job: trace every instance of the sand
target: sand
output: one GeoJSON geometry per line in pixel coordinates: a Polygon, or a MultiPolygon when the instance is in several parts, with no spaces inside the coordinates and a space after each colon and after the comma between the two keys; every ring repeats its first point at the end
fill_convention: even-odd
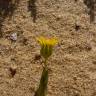
{"type": "Polygon", "coordinates": [[[2,8],[0,13],[2,12],[0,19],[1,32],[0,36],[0,96],[34,96],[34,94],[37,88],[39,83],[42,70],[42,57],[40,57],[40,52],[39,54],[40,47],[37,41],[36,40],[37,37],[41,36],[50,37],[54,37],[58,38],[59,42],[55,47],[52,55],[49,59],[48,61],[49,73],[48,92],[48,96],[96,96],[96,23],[90,23],[90,15],[88,15],[88,10],[87,6],[83,3],[83,0],[38,0],[34,1],[28,0],[17,0],[14,4],[14,1],[10,0],[0,0],[0,5],[2,8]],[[8,7],[1,6],[3,4],[8,7]],[[15,10],[9,10],[13,8],[15,10]]]}

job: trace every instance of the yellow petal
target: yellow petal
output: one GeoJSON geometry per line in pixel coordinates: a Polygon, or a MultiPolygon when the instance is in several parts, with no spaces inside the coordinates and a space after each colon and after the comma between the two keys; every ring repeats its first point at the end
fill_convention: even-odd
{"type": "Polygon", "coordinates": [[[39,37],[38,39],[37,37],[37,41],[41,44],[39,45],[43,45],[45,40],[43,37],[39,37]]]}
{"type": "Polygon", "coordinates": [[[41,37],[37,38],[37,39],[42,47],[43,44],[44,45],[54,46],[58,41],[58,40],[54,38],[50,39],[42,37],[41,37]]]}

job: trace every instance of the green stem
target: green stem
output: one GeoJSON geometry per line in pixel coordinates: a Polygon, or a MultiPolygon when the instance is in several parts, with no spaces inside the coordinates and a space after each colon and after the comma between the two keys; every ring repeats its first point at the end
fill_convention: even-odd
{"type": "Polygon", "coordinates": [[[47,95],[47,91],[48,79],[48,71],[46,63],[46,59],[44,63],[45,65],[43,68],[43,69],[41,77],[39,86],[37,90],[36,91],[34,96],[46,96],[47,95]]]}
{"type": "Polygon", "coordinates": [[[47,68],[47,59],[45,59],[44,63],[44,67],[47,68]]]}

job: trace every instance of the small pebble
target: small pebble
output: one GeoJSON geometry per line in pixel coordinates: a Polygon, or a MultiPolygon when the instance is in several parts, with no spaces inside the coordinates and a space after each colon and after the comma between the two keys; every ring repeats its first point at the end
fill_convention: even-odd
{"type": "Polygon", "coordinates": [[[34,61],[35,60],[40,60],[41,59],[41,55],[40,54],[36,54],[35,57],[34,61]]]}
{"type": "Polygon", "coordinates": [[[11,75],[13,78],[16,73],[16,67],[10,67],[9,70],[11,74],[11,75]]]}
{"type": "Polygon", "coordinates": [[[96,65],[96,60],[95,61],[94,59],[93,64],[96,65]]]}
{"type": "Polygon", "coordinates": [[[80,28],[80,26],[76,24],[75,26],[75,30],[78,31],[80,28]]]}
{"type": "Polygon", "coordinates": [[[75,0],[76,3],[78,0],[75,0]]]}
{"type": "Polygon", "coordinates": [[[10,37],[10,38],[12,41],[16,41],[17,39],[17,33],[12,33],[10,37]]]}
{"type": "Polygon", "coordinates": [[[23,44],[26,45],[28,44],[27,40],[28,42],[28,39],[24,38],[23,40],[23,44]]]}

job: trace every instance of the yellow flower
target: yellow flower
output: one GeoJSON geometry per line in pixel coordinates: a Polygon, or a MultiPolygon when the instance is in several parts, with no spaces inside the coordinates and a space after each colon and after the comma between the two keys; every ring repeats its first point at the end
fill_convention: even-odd
{"type": "Polygon", "coordinates": [[[50,56],[51,56],[53,50],[53,46],[56,45],[57,41],[58,40],[54,38],[48,39],[49,38],[39,37],[41,38],[37,38],[37,39],[39,42],[41,46],[41,48],[40,52],[42,56],[46,59],[50,56]]]}

